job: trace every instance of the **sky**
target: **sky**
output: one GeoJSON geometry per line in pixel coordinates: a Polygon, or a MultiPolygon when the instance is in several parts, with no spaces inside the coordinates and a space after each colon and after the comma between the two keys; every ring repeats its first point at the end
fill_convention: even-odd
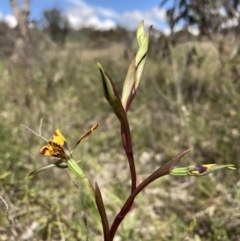
{"type": "MultiPolygon", "coordinates": [[[[160,8],[159,5],[161,0],[123,0],[119,1],[109,0],[30,0],[30,20],[41,20],[43,11],[48,9],[57,8],[66,15],[72,28],[77,29],[84,27],[91,27],[103,30],[114,28],[119,25],[131,30],[136,29],[140,21],[144,19],[145,26],[148,27],[152,24],[155,29],[168,33],[169,29],[167,24],[165,15],[166,11],[164,8],[160,8]]],[[[0,20],[6,21],[11,27],[15,27],[17,23],[12,11],[10,0],[0,0],[0,20]]],[[[18,0],[21,7],[22,0],[18,0]]]]}

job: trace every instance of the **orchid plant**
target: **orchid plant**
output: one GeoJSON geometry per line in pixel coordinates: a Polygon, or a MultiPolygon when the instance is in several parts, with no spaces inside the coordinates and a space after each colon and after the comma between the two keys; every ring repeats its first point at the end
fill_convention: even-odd
{"type": "Polygon", "coordinates": [[[50,140],[41,148],[40,153],[46,156],[56,157],[57,161],[54,163],[31,172],[27,177],[28,178],[53,167],[62,168],[67,168],[80,178],[84,179],[92,192],[101,219],[104,238],[105,241],[112,241],[117,231],[119,226],[130,210],[137,195],[152,182],[161,177],[168,174],[175,176],[195,176],[200,177],[222,168],[235,169],[234,165],[230,164],[223,165],[211,164],[196,164],[195,166],[181,167],[175,167],[179,160],[191,150],[191,148],[183,151],[151,174],[139,184],[137,184],[137,178],[135,166],[135,162],[133,153],[131,133],[128,120],[127,113],[137,92],[146,62],[148,54],[149,41],[152,28],[152,25],[145,34],[144,24],[143,21],[139,24],[137,31],[138,50],[136,54],[134,54],[130,63],[124,83],[121,97],[115,87],[114,83],[110,77],[98,62],[98,66],[101,76],[104,94],[106,99],[111,106],[113,111],[120,122],[121,137],[122,143],[128,162],[131,181],[131,189],[128,196],[123,205],[117,214],[110,227],[109,224],[105,208],[100,189],[97,183],[92,184],[73,156],[73,152],[79,143],[91,134],[100,124],[95,124],[92,128],[77,141],[73,149],[69,150],[65,137],[61,133],[59,129],[57,129],[50,140]]]}

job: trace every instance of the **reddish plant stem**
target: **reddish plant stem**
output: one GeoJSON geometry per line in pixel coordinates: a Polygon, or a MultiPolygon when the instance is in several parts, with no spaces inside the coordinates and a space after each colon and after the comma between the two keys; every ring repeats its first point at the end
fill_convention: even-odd
{"type": "Polygon", "coordinates": [[[132,182],[131,191],[132,193],[136,188],[136,173],[134,159],[132,148],[131,136],[129,128],[129,124],[127,131],[124,127],[122,123],[121,126],[121,132],[122,142],[126,155],[128,159],[130,172],[132,182]]]}
{"type": "Polygon", "coordinates": [[[151,183],[158,178],[168,174],[170,173],[172,169],[181,158],[191,150],[191,148],[182,152],[175,157],[164,165],[158,169],[148,177],[138,186],[136,188],[130,195],[126,201],[124,205],[116,217],[111,227],[110,232],[110,240],[112,241],[119,226],[129,211],[133,203],[136,196],[147,186],[151,183]]]}
{"type": "Polygon", "coordinates": [[[111,241],[109,229],[109,226],[107,217],[104,204],[102,198],[100,190],[96,182],[95,184],[95,199],[96,203],[101,219],[103,229],[104,237],[104,241],[111,241]]]}

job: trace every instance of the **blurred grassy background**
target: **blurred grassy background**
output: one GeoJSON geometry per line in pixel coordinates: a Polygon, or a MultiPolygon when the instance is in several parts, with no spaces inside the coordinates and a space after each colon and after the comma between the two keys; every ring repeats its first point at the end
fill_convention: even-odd
{"type": "MultiPolygon", "coordinates": [[[[42,135],[49,140],[57,126],[62,131],[70,146],[95,123],[99,122],[101,126],[75,150],[74,157],[82,159],[80,164],[92,182],[98,182],[101,189],[110,224],[130,191],[128,164],[121,145],[119,124],[103,96],[100,75],[95,62],[99,62],[109,74],[120,92],[131,57],[137,48],[134,34],[119,28],[114,31],[100,32],[87,29],[69,33],[64,44],[55,43],[43,33],[34,33],[32,56],[30,68],[23,63],[9,63],[8,57],[1,57],[0,68],[0,166],[0,194],[8,204],[8,216],[5,204],[0,199],[0,240],[102,240],[100,220],[95,207],[84,184],[66,171],[55,168],[39,174],[30,180],[24,181],[25,176],[35,169],[53,162],[38,152],[45,142],[22,126],[23,124],[38,132],[41,118],[43,118],[42,135]]],[[[134,153],[139,183],[161,165],[180,152],[190,147],[194,147],[193,151],[181,160],[180,165],[185,166],[200,163],[231,163],[236,165],[237,171],[223,170],[201,178],[167,176],[150,185],[136,200],[133,208],[120,227],[116,240],[196,240],[240,240],[240,181],[239,177],[240,143],[239,121],[240,85],[239,55],[231,57],[228,51],[220,53],[212,43],[204,38],[200,40],[195,38],[172,45],[169,40],[153,35],[150,44],[150,52],[139,90],[128,115],[132,133],[134,153]]],[[[231,50],[235,45],[235,41],[225,44],[231,50]]]]}

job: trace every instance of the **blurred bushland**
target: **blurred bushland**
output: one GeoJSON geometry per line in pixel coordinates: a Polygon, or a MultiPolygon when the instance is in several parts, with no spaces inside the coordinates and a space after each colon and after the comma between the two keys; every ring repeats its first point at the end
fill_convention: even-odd
{"type": "MultiPolygon", "coordinates": [[[[79,184],[80,194],[69,178],[68,174],[55,170],[42,173],[30,181],[23,181],[24,177],[32,170],[50,161],[39,155],[39,149],[44,144],[42,140],[20,125],[24,124],[38,132],[41,117],[43,121],[41,130],[44,137],[50,138],[55,128],[59,127],[70,143],[75,143],[82,133],[98,121],[102,126],[76,151],[75,156],[81,158],[82,166],[92,179],[96,179],[101,187],[109,218],[116,213],[119,201],[126,196],[126,191],[121,184],[128,180],[127,164],[121,146],[118,130],[118,122],[104,100],[99,73],[95,62],[100,62],[111,76],[117,87],[122,86],[130,60],[136,48],[135,34],[121,27],[104,32],[91,29],[72,30],[67,24],[61,29],[49,16],[49,12],[44,12],[49,24],[40,27],[34,23],[29,30],[30,38],[29,49],[23,58],[13,59],[17,29],[10,29],[4,22],[0,23],[0,163],[0,194],[9,204],[8,219],[6,216],[4,203],[0,202],[0,240],[86,240],[86,235],[91,240],[100,240],[101,226],[93,204],[88,198],[87,190],[79,184]]],[[[218,33],[214,36],[220,44],[216,46],[209,38],[202,36],[195,36],[185,29],[168,36],[155,30],[151,37],[149,56],[138,94],[128,114],[132,130],[137,172],[141,179],[176,154],[189,147],[194,147],[192,153],[179,162],[186,166],[195,163],[233,163],[239,169],[240,151],[240,114],[239,110],[240,96],[240,59],[237,36],[232,33],[218,33]]],[[[192,177],[166,177],[151,185],[138,200],[137,205],[147,211],[140,212],[133,209],[121,228],[121,240],[188,240],[240,240],[240,211],[239,170],[232,172],[223,170],[206,177],[197,179],[192,177]]]]}

